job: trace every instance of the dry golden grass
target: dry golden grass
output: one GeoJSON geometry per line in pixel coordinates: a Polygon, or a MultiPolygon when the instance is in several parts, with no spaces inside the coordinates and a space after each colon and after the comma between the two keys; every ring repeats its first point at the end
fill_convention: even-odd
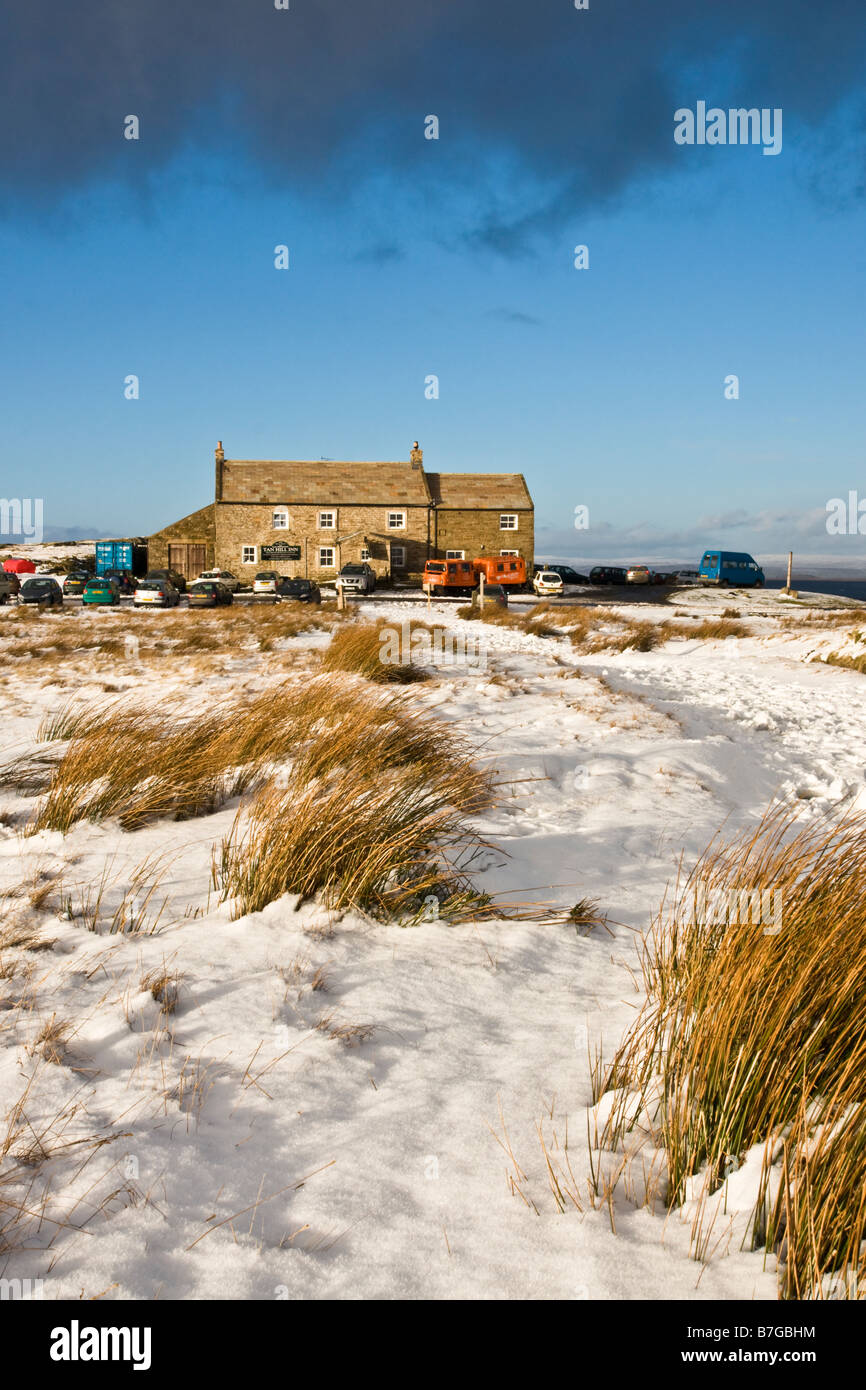
{"type": "Polygon", "coordinates": [[[466,829],[466,818],[491,803],[490,779],[471,764],[450,730],[436,719],[398,711],[393,700],[380,708],[390,716],[383,725],[358,702],[358,719],[345,720],[326,737],[313,740],[297,753],[288,776],[278,785],[269,781],[241,810],[215,864],[214,880],[224,899],[234,900],[236,916],[259,910],[288,891],[307,899],[321,893],[329,910],[355,907],[384,918],[423,912],[424,900],[434,894],[445,915],[457,916],[484,905],[454,866],[476,842],[466,829]]]}
{"type": "Polygon", "coordinates": [[[790,815],[776,809],[750,834],[709,847],[669,912],[658,918],[643,959],[648,1000],[601,1081],[598,1091],[623,1088],[606,1127],[604,1145],[615,1148],[633,1123],[625,1093],[639,1091],[667,1158],[671,1202],[683,1201],[688,1178],[703,1171],[705,1196],[714,1192],[754,1144],[767,1147],[754,1239],[780,1257],[784,1296],[822,1297],[828,1277],[866,1291],[866,818],[851,816],[835,824],[798,826],[790,815]],[[779,895],[759,913],[743,909],[703,914],[697,906],[702,888],[708,895],[763,891],[779,895]]]}
{"type": "Polygon", "coordinates": [[[375,683],[409,684],[427,679],[429,675],[422,662],[423,650],[414,638],[417,633],[431,634],[433,630],[428,624],[415,621],[406,622],[405,629],[410,648],[408,653],[401,649],[398,660],[392,660],[391,651],[396,646],[404,647],[401,628],[393,622],[376,622],[354,621],[345,624],[335,632],[321,659],[322,668],[327,671],[342,671],[360,675],[375,683]]]}
{"type": "Polygon", "coordinates": [[[853,656],[831,652],[824,658],[825,664],[836,666],[855,671],[862,674],[866,674],[866,654],[859,656],[853,656]]]}
{"type": "Polygon", "coordinates": [[[682,635],[686,636],[691,639],[708,640],[723,640],[729,638],[741,638],[749,636],[749,630],[743,624],[728,618],[707,618],[700,621],[693,626],[681,629],[682,635]]]}
{"type": "Polygon", "coordinates": [[[420,758],[438,765],[446,777],[462,762],[458,741],[443,722],[414,713],[399,695],[376,694],[355,683],[324,676],[305,682],[286,682],[245,700],[230,699],[208,709],[184,713],[183,707],[143,710],[115,707],[110,718],[79,721],[77,714],[54,716],[61,733],[71,726],[77,731],[60,759],[47,761],[34,772],[31,758],[23,770],[6,769],[7,780],[20,782],[50,775],[50,786],[29,829],[51,828],[65,832],[78,821],[118,817],[123,829],[133,829],[157,817],[183,819],[215,811],[227,798],[268,783],[280,763],[303,753],[302,766],[309,777],[321,777],[350,755],[357,764],[362,749],[373,781],[378,769],[416,763],[420,758]]]}

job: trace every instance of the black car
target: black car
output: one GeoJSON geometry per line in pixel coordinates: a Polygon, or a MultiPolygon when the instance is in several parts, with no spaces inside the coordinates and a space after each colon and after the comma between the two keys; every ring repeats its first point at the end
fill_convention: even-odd
{"type": "MultiPolygon", "coordinates": [[[[133,594],[137,585],[137,580],[131,571],[117,568],[113,568],[105,571],[103,577],[115,580],[119,588],[121,593],[129,595],[133,594]]],[[[67,592],[68,590],[68,580],[67,582],[67,592]]]]}
{"type": "Polygon", "coordinates": [[[321,595],[319,587],[316,583],[307,579],[296,577],[282,577],[278,582],[275,590],[278,601],[285,599],[318,604],[321,604],[321,595]]]}
{"type": "Polygon", "coordinates": [[[168,580],[178,592],[186,592],[186,580],[179,572],[166,568],[164,569],[153,569],[148,571],[145,577],[146,580],[168,580]]]}
{"type": "Polygon", "coordinates": [[[18,604],[27,604],[31,603],[63,606],[63,592],[55,578],[45,575],[31,575],[22,584],[17,597],[18,604]]]}
{"type": "MultiPolygon", "coordinates": [[[[508,607],[508,590],[502,584],[494,584],[485,585],[484,592],[484,598],[485,602],[489,601],[499,606],[508,607]]],[[[480,587],[471,590],[471,603],[473,607],[480,607],[480,587]]]]}
{"type": "Polygon", "coordinates": [[[81,595],[87,584],[93,577],[91,573],[84,571],[72,571],[67,574],[63,586],[64,595],[81,595]]]}
{"type": "Polygon", "coordinates": [[[543,571],[557,573],[560,577],[564,585],[586,585],[591,581],[588,577],[574,570],[571,566],[559,564],[534,565],[534,574],[543,571]]]}
{"type": "Polygon", "coordinates": [[[590,571],[589,582],[595,585],[626,585],[626,570],[620,567],[602,566],[597,566],[590,571]]]}
{"type": "Polygon", "coordinates": [[[10,600],[14,599],[18,595],[20,588],[20,582],[17,574],[0,569],[0,605],[4,605],[10,600]]]}

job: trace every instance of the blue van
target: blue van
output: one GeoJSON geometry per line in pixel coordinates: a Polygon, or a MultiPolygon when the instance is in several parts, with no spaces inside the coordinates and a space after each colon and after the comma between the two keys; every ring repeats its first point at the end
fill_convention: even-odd
{"type": "Polygon", "coordinates": [[[765,575],[752,556],[746,552],[705,551],[700,566],[700,573],[702,580],[722,586],[751,587],[762,587],[765,582],[765,575]]]}

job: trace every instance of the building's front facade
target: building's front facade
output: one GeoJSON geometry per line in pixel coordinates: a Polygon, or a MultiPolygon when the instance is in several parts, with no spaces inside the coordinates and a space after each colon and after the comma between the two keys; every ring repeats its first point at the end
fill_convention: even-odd
{"type": "Polygon", "coordinates": [[[226,459],[220,443],[215,454],[215,502],[150,537],[150,568],[175,568],[189,578],[204,568],[225,568],[247,582],[263,569],[325,581],[334,578],[345,563],[367,561],[381,578],[418,580],[428,558],[467,558],[516,553],[523,556],[531,573],[534,549],[533,505],[522,474],[426,474],[421,450],[415,445],[408,462],[256,461],[226,459]]]}

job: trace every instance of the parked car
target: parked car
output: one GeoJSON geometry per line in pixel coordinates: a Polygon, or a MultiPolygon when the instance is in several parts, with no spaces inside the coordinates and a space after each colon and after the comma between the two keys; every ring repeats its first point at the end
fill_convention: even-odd
{"type": "Polygon", "coordinates": [[[561,577],[564,585],[585,585],[590,582],[588,576],[575,571],[571,566],[559,564],[552,564],[546,565],[536,564],[533,572],[550,571],[556,573],[561,577]]]}
{"type": "Polygon", "coordinates": [[[551,570],[541,570],[534,575],[533,582],[533,589],[539,597],[544,596],[562,594],[563,582],[560,575],[551,570]]]}
{"type": "Polygon", "coordinates": [[[750,554],[741,552],[706,551],[701,561],[700,572],[702,580],[724,587],[733,585],[739,587],[762,587],[765,582],[764,572],[750,554]]]}
{"type": "Polygon", "coordinates": [[[65,595],[81,595],[87,584],[93,576],[89,571],[72,571],[58,578],[65,595]]]}
{"type": "Polygon", "coordinates": [[[237,592],[241,586],[241,582],[232,572],[216,569],[203,571],[194,583],[206,580],[213,580],[220,583],[233,594],[237,592]]]}
{"type": "Polygon", "coordinates": [[[699,585],[703,583],[700,571],[695,569],[683,569],[674,574],[672,577],[673,582],[680,585],[699,585]]]}
{"type": "Polygon", "coordinates": [[[256,574],[253,584],[253,594],[264,593],[275,594],[281,577],[277,572],[271,571],[266,571],[256,574]]]}
{"type": "Polygon", "coordinates": [[[40,575],[33,575],[27,577],[20,587],[17,597],[18,604],[42,604],[63,606],[63,593],[56,579],[50,576],[40,575]]]}
{"type": "Polygon", "coordinates": [[[590,571],[589,580],[592,585],[618,585],[626,583],[626,570],[620,567],[598,566],[590,571]]]}
{"type": "MultiPolygon", "coordinates": [[[[485,603],[489,600],[500,606],[507,607],[509,601],[507,588],[499,583],[485,584],[484,595],[485,603]]],[[[471,602],[473,606],[479,606],[480,587],[472,590],[471,602]]]]}
{"type": "Polygon", "coordinates": [[[636,565],[628,568],[626,572],[626,582],[630,584],[650,584],[652,579],[651,572],[648,566],[644,565],[636,565]]]}
{"type": "Polygon", "coordinates": [[[20,582],[16,573],[0,570],[0,605],[4,605],[17,596],[20,589],[20,582]]]}
{"type": "Polygon", "coordinates": [[[107,576],[100,576],[89,580],[82,593],[82,604],[88,606],[118,606],[120,602],[120,589],[116,580],[107,576]]]}
{"type": "Polygon", "coordinates": [[[673,577],[670,573],[651,570],[651,582],[655,585],[663,585],[671,582],[673,577]]]}
{"type": "Polygon", "coordinates": [[[350,563],[343,566],[336,580],[337,584],[342,586],[344,592],[365,593],[372,593],[376,587],[377,578],[375,572],[367,562],[360,563],[350,563]]]}
{"type": "Polygon", "coordinates": [[[102,577],[110,578],[116,581],[121,594],[129,595],[133,594],[137,585],[138,581],[131,571],[122,569],[109,569],[104,572],[102,577]]]}
{"type": "Polygon", "coordinates": [[[179,603],[179,592],[169,580],[162,578],[154,578],[148,577],[139,582],[133,597],[133,606],[162,607],[176,607],[179,603]]]}
{"type": "MultiPolygon", "coordinates": [[[[186,579],[179,572],[169,569],[154,569],[148,571],[145,577],[145,581],[156,580],[164,580],[168,582],[177,593],[186,592],[186,579]]],[[[140,586],[142,582],[140,580],[136,582],[140,586]]]]}
{"type": "Polygon", "coordinates": [[[307,579],[296,577],[284,577],[279,582],[276,592],[279,601],[292,600],[317,604],[321,603],[321,594],[318,584],[307,579]]]}
{"type": "Polygon", "coordinates": [[[230,590],[218,581],[212,580],[196,580],[189,585],[187,591],[189,607],[214,607],[233,604],[233,596],[230,590]]]}

